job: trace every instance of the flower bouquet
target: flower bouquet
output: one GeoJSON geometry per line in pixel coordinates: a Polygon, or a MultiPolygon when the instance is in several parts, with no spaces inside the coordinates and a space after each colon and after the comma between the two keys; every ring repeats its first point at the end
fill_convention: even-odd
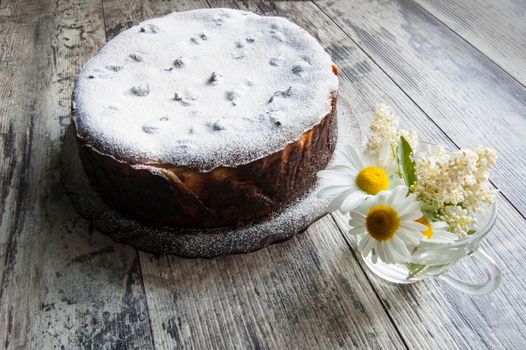
{"type": "Polygon", "coordinates": [[[500,281],[500,272],[492,260],[476,248],[495,222],[496,210],[494,192],[489,183],[488,176],[497,159],[493,149],[482,147],[471,150],[448,151],[444,147],[432,145],[419,145],[415,130],[400,129],[398,118],[388,106],[381,104],[376,106],[370,128],[371,134],[364,151],[347,144],[344,151],[337,155],[336,165],[318,173],[320,188],[317,196],[331,199],[327,211],[338,211],[348,216],[351,234],[357,238],[358,248],[368,267],[377,275],[392,282],[409,283],[432,276],[438,276],[458,289],[471,294],[485,294],[497,288],[500,281]],[[466,255],[470,255],[488,271],[488,277],[484,284],[473,285],[448,275],[448,268],[466,255]]]}

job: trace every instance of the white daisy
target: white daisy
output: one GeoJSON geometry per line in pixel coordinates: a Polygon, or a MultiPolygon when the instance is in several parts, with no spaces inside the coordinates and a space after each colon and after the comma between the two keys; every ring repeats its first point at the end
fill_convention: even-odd
{"type": "Polygon", "coordinates": [[[383,191],[393,188],[402,183],[401,179],[397,176],[397,163],[389,146],[384,147],[380,152],[361,152],[352,146],[346,145],[344,151],[338,155],[341,163],[326,170],[318,172],[320,189],[317,195],[322,198],[333,198],[328,207],[328,211],[334,211],[338,209],[343,213],[346,213],[362,204],[366,199],[383,191]]]}
{"type": "Polygon", "coordinates": [[[422,232],[428,228],[424,225],[415,221],[423,216],[420,210],[420,204],[414,194],[407,196],[408,186],[399,186],[391,191],[382,192],[366,201],[355,210],[351,212],[350,227],[350,233],[358,236],[359,240],[358,249],[365,257],[372,253],[372,260],[374,264],[379,259],[386,263],[406,262],[410,256],[409,247],[418,245],[423,236],[422,232]]]}
{"type": "Polygon", "coordinates": [[[446,222],[442,221],[431,222],[424,216],[416,220],[416,221],[426,226],[426,229],[421,233],[425,236],[424,241],[436,243],[450,243],[456,240],[458,237],[457,235],[448,231],[449,226],[446,222]]]}

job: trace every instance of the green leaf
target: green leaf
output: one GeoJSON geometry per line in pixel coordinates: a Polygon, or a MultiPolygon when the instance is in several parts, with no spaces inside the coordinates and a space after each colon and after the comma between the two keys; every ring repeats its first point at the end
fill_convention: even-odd
{"type": "Polygon", "coordinates": [[[422,264],[410,263],[406,263],[406,265],[409,271],[409,278],[413,278],[416,277],[423,272],[425,272],[425,270],[427,266],[422,264]]]}
{"type": "Polygon", "coordinates": [[[467,231],[467,234],[470,235],[475,234],[477,231],[473,229],[471,229],[467,231]]]}
{"type": "Polygon", "coordinates": [[[399,168],[401,172],[403,178],[407,186],[410,187],[416,180],[415,167],[415,163],[413,157],[413,151],[410,145],[405,138],[401,135],[400,140],[398,147],[398,154],[399,168]]]}
{"type": "Polygon", "coordinates": [[[406,265],[409,271],[408,276],[409,279],[418,278],[425,275],[435,275],[440,273],[444,271],[449,267],[448,264],[444,265],[432,265],[416,264],[412,263],[406,265]]]}

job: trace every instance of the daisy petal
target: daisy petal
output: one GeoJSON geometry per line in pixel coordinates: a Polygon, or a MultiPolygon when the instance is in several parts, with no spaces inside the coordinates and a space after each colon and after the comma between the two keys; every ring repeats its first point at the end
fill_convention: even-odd
{"type": "Polygon", "coordinates": [[[415,221],[405,221],[400,223],[400,227],[401,227],[408,230],[419,232],[423,232],[427,230],[427,227],[424,225],[415,221]]]}
{"type": "MultiPolygon", "coordinates": [[[[358,248],[360,252],[364,252],[365,255],[365,248],[368,247],[369,243],[369,242],[372,238],[368,235],[367,235],[362,239],[361,239],[359,243],[358,248]]],[[[369,249],[370,251],[370,248],[369,249]]]]}
{"type": "Polygon", "coordinates": [[[407,247],[403,241],[403,240],[398,237],[393,237],[392,241],[391,239],[391,244],[394,250],[396,250],[400,257],[404,259],[409,257],[410,255],[409,251],[408,251],[407,247]]]}
{"type": "Polygon", "coordinates": [[[420,240],[424,237],[421,233],[410,230],[404,229],[404,228],[400,227],[396,234],[405,242],[415,245],[419,244],[420,240]]]}
{"type": "MultiPolygon", "coordinates": [[[[353,235],[360,235],[366,233],[367,233],[367,228],[363,226],[359,227],[354,227],[349,229],[349,233],[353,235]]],[[[368,235],[367,236],[368,238],[368,235]]]]}
{"type": "Polygon", "coordinates": [[[421,205],[419,202],[415,201],[405,206],[404,209],[400,209],[399,211],[399,215],[403,215],[407,213],[416,212],[420,214],[420,218],[422,215],[420,211],[421,205]]]}
{"type": "Polygon", "coordinates": [[[320,198],[329,198],[339,194],[347,190],[350,190],[349,186],[345,185],[339,185],[335,186],[329,186],[322,188],[317,192],[317,196],[320,198]]]}
{"type": "Polygon", "coordinates": [[[409,212],[399,216],[400,220],[403,221],[414,221],[422,217],[422,215],[420,211],[412,211],[414,212],[409,212]]]}
{"type": "Polygon", "coordinates": [[[380,242],[378,245],[378,251],[379,259],[384,262],[386,263],[390,263],[390,259],[389,258],[388,253],[385,246],[385,242],[380,242]]]}
{"type": "Polygon", "coordinates": [[[359,215],[358,216],[356,212],[351,212],[351,217],[348,222],[351,227],[364,227],[365,225],[365,221],[363,216],[359,215]]]}
{"type": "Polygon", "coordinates": [[[449,243],[457,240],[458,236],[450,232],[439,230],[435,231],[434,229],[432,236],[430,240],[433,241],[438,241],[446,243],[449,243]]]}
{"type": "Polygon", "coordinates": [[[373,239],[368,235],[366,235],[366,236],[362,238],[358,246],[363,248],[359,249],[359,250],[363,256],[368,256],[370,252],[374,250],[376,247],[376,241],[373,239]]]}
{"type": "Polygon", "coordinates": [[[329,185],[355,185],[356,174],[352,172],[348,169],[340,169],[342,170],[334,169],[326,169],[328,170],[323,170],[317,173],[320,183],[325,183],[329,185]]]}
{"type": "Polygon", "coordinates": [[[340,209],[343,213],[347,213],[358,206],[364,201],[364,197],[362,193],[358,192],[354,192],[348,196],[342,203],[340,209]]]}
{"type": "Polygon", "coordinates": [[[399,210],[400,205],[402,204],[407,194],[408,190],[407,186],[396,186],[392,191],[392,193],[390,199],[390,203],[392,207],[399,210]]]}
{"type": "Polygon", "coordinates": [[[401,186],[405,186],[405,184],[404,180],[401,179],[396,175],[390,179],[390,187],[395,188],[401,186]]]}
{"type": "Polygon", "coordinates": [[[380,204],[386,204],[388,201],[388,195],[389,193],[385,191],[383,191],[379,193],[375,196],[377,199],[377,203],[380,204]]]}
{"type": "Polygon", "coordinates": [[[432,225],[433,230],[446,229],[450,226],[445,222],[443,221],[436,221],[438,222],[434,222],[430,225],[432,225]]]}
{"type": "Polygon", "coordinates": [[[363,191],[361,192],[364,197],[364,201],[358,206],[352,210],[353,215],[357,215],[360,217],[365,217],[369,211],[370,207],[374,206],[376,202],[373,197],[371,197],[363,191]]]}
{"type": "Polygon", "coordinates": [[[393,241],[392,239],[387,242],[386,246],[387,252],[388,250],[389,258],[391,263],[396,263],[400,262],[401,258],[401,257],[399,253],[393,246],[393,241]]]}
{"type": "Polygon", "coordinates": [[[386,262],[391,263],[392,263],[396,262],[396,258],[394,253],[393,255],[393,251],[391,248],[391,240],[387,241],[385,241],[383,242],[384,252],[386,258],[386,262]]]}
{"type": "Polygon", "coordinates": [[[391,241],[390,254],[391,254],[393,263],[397,263],[402,262],[406,260],[406,258],[401,254],[392,246],[392,242],[391,241]]]}
{"type": "Polygon", "coordinates": [[[362,157],[361,152],[358,151],[355,147],[351,145],[346,145],[344,154],[351,164],[358,170],[362,169],[367,166],[364,161],[364,157],[362,157]]]}
{"type": "Polygon", "coordinates": [[[371,259],[374,264],[376,264],[378,260],[378,255],[376,249],[376,247],[373,251],[372,249],[372,254],[371,259]]]}
{"type": "Polygon", "coordinates": [[[341,205],[346,198],[354,192],[354,190],[347,190],[340,194],[332,200],[327,209],[330,212],[332,212],[340,209],[341,205]]]}

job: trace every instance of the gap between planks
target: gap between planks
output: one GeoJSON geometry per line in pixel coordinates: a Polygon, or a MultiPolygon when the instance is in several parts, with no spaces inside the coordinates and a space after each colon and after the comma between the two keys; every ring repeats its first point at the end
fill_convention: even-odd
{"type": "Polygon", "coordinates": [[[415,5],[419,6],[444,27],[451,31],[453,33],[461,40],[471,47],[471,48],[479,53],[484,56],[496,66],[511,79],[521,86],[526,89],[526,85],[512,74],[512,73],[507,70],[499,63],[494,59],[488,55],[463,36],[449,25],[447,24],[434,13],[429,10],[428,8],[419,3],[412,0],[415,5]]]}
{"type": "Polygon", "coordinates": [[[526,50],[526,42],[524,38],[526,31],[526,23],[524,19],[526,12],[525,2],[517,2],[513,0],[505,0],[489,3],[483,0],[466,0],[462,1],[450,0],[414,0],[452,29],[491,59],[496,62],[524,85],[526,85],[526,70],[524,66],[524,54],[526,50]]]}

